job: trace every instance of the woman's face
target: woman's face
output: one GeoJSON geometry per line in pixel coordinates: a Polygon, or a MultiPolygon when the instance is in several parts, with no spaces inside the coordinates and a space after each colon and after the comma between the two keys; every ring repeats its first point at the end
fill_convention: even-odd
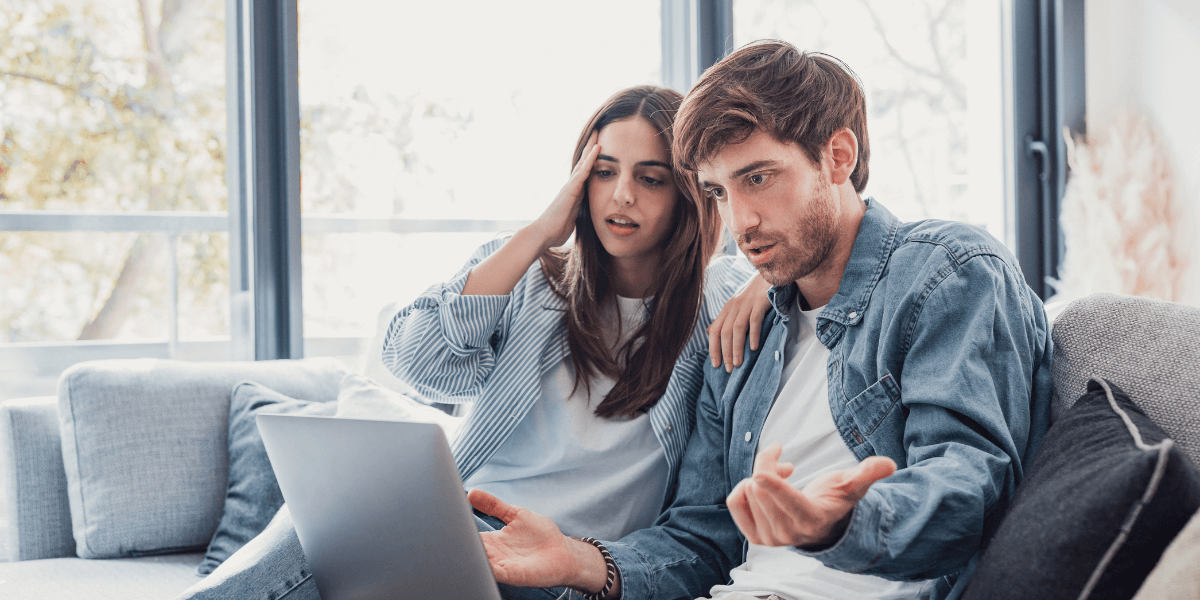
{"type": "Polygon", "coordinates": [[[593,226],[606,251],[614,257],[617,268],[656,268],[665,240],[669,238],[676,194],[668,149],[655,128],[643,118],[634,117],[609,123],[599,133],[598,140],[601,150],[587,181],[589,206],[593,226]]]}

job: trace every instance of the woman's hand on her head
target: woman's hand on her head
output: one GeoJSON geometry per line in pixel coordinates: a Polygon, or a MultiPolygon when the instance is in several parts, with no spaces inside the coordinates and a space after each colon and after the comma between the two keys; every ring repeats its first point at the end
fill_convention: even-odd
{"type": "Polygon", "coordinates": [[[473,268],[466,281],[461,293],[465,295],[509,295],[526,271],[546,249],[562,245],[566,242],[574,228],[585,185],[600,149],[596,143],[597,134],[593,133],[589,139],[589,144],[567,182],[551,204],[538,219],[517,231],[507,243],[473,268]]]}
{"type": "Polygon", "coordinates": [[[542,240],[543,249],[561,246],[567,241],[575,227],[575,223],[583,196],[584,188],[600,149],[597,143],[598,133],[592,132],[583,155],[573,169],[566,183],[545,211],[527,227],[537,233],[538,239],[542,240]]]}
{"type": "Polygon", "coordinates": [[[469,492],[468,500],[479,511],[498,518],[507,525],[499,530],[480,534],[490,564],[497,582],[522,587],[552,587],[565,585],[595,593],[604,586],[607,574],[606,564],[601,554],[593,545],[565,536],[551,519],[523,508],[506,503],[489,493],[476,489],[469,492]]]}
{"type": "Polygon", "coordinates": [[[771,306],[766,292],[772,287],[759,275],[755,275],[726,303],[717,317],[708,327],[710,357],[713,367],[720,367],[723,360],[727,373],[743,363],[744,347],[748,334],[750,350],[757,350],[760,342],[761,327],[763,319],[771,306]]]}

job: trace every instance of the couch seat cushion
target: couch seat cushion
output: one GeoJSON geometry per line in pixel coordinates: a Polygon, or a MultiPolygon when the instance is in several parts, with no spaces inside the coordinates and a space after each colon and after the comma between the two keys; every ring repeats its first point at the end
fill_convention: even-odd
{"type": "Polygon", "coordinates": [[[0,563],[0,598],[37,598],[41,600],[74,599],[86,598],[90,600],[125,600],[174,598],[200,580],[195,570],[204,555],[197,553],[137,558],[98,560],[66,558],[0,563]]]}

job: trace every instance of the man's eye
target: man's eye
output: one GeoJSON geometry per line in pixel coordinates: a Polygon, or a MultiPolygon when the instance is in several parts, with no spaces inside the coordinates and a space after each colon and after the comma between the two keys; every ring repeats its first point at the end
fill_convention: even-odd
{"type": "Polygon", "coordinates": [[[765,180],[765,175],[761,174],[754,174],[749,177],[750,183],[757,185],[761,185],[765,180]]]}
{"type": "Polygon", "coordinates": [[[724,190],[719,188],[710,188],[706,190],[706,191],[710,198],[717,200],[722,200],[724,197],[724,190]]]}

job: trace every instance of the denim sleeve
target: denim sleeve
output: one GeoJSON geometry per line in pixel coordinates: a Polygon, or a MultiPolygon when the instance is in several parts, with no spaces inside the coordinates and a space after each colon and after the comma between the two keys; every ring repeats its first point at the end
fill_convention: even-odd
{"type": "Polygon", "coordinates": [[[641,600],[664,600],[705,596],[712,586],[726,582],[730,570],[742,561],[743,540],[725,505],[725,499],[730,490],[726,473],[723,419],[713,389],[724,390],[725,371],[705,365],[705,379],[697,406],[697,421],[682,462],[675,501],[658,519],[654,526],[634,532],[616,542],[606,542],[620,573],[623,598],[641,600]]]}
{"type": "Polygon", "coordinates": [[[472,400],[477,396],[494,368],[496,352],[503,339],[502,317],[510,307],[511,299],[519,294],[497,296],[460,294],[473,267],[498,249],[507,240],[497,240],[480,247],[459,272],[449,281],[432,286],[394,317],[384,338],[383,363],[397,377],[408,383],[428,400],[445,403],[457,403],[472,400]]]}
{"type": "Polygon", "coordinates": [[[1031,385],[1034,378],[1048,376],[1050,348],[1043,309],[1011,266],[992,255],[980,255],[966,261],[939,281],[931,281],[924,303],[898,303],[918,308],[905,327],[907,351],[900,374],[901,402],[907,414],[903,430],[903,445],[907,463],[895,475],[875,484],[855,507],[848,530],[833,546],[818,552],[802,552],[835,569],[899,580],[919,580],[954,574],[965,568],[1004,509],[1023,473],[1022,457],[1031,454],[1031,419],[1031,385]]]}

